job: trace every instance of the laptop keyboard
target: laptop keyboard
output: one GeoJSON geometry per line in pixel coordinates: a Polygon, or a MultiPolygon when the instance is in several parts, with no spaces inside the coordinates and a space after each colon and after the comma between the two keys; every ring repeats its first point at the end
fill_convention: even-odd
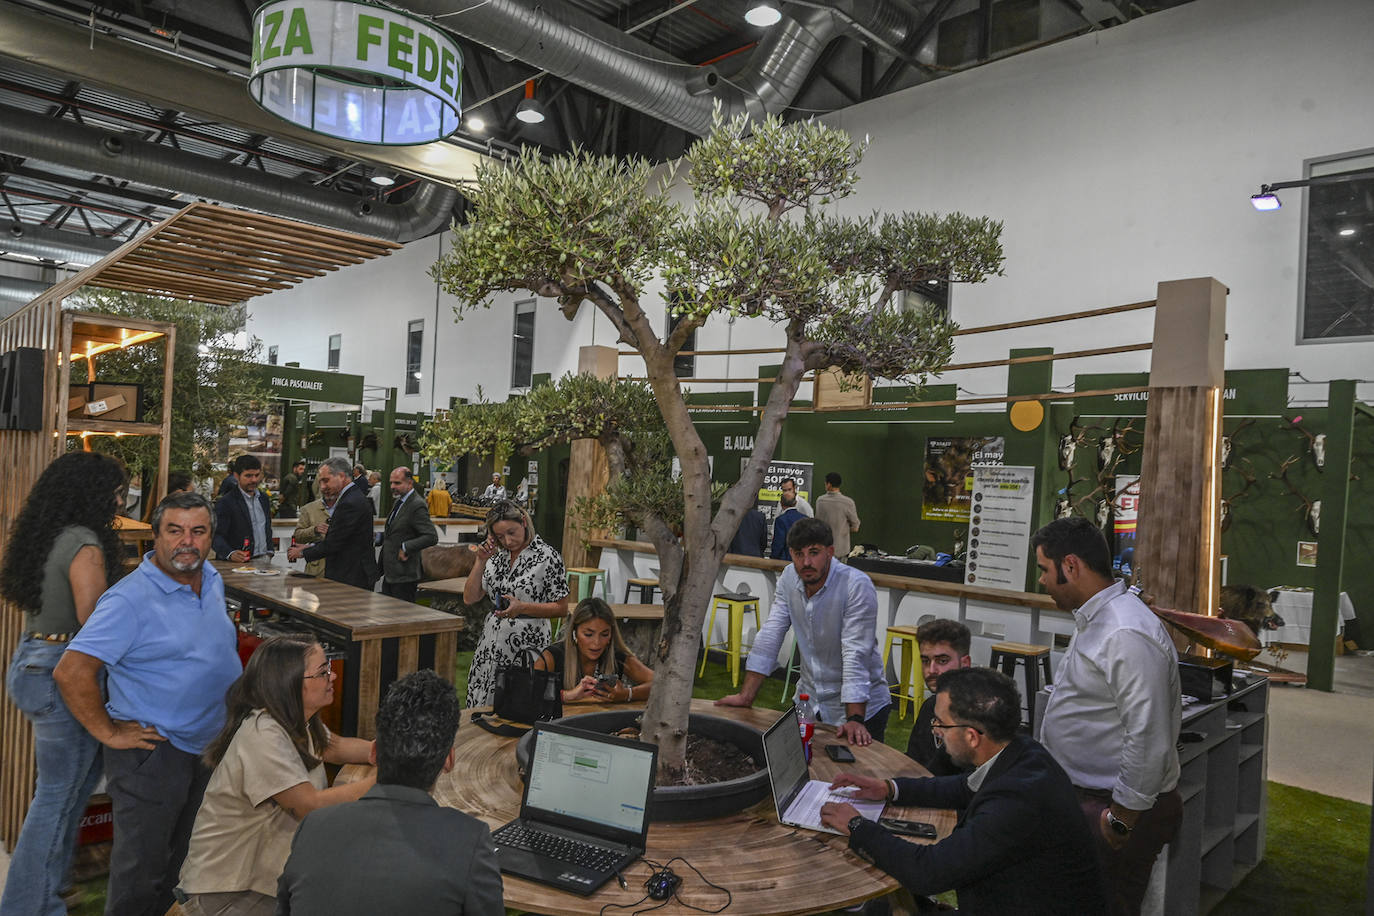
{"type": "Polygon", "coordinates": [[[493,834],[494,845],[520,849],[593,871],[606,871],[613,868],[620,856],[618,852],[560,835],[538,830],[516,823],[510,823],[493,834]]]}

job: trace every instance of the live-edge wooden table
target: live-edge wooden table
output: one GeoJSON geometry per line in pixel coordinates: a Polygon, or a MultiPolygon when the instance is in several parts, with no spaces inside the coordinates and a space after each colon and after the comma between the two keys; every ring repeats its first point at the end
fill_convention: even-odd
{"type": "Polygon", "coordinates": [[[269,608],[301,623],[347,653],[342,686],[342,733],[370,739],[375,733],[375,717],[382,692],[393,681],[420,668],[431,668],[448,680],[453,681],[457,647],[457,633],[464,626],[463,618],[349,585],[274,569],[273,575],[232,571],[244,565],[223,561],[212,561],[224,580],[226,593],[253,606],[269,608]]]}
{"type": "MultiPolygon", "coordinates": [[[[897,889],[897,881],[848,850],[846,837],[780,825],[771,795],[742,812],[709,820],[651,825],[645,858],[661,864],[680,856],[712,882],[729,889],[733,897],[726,913],[777,916],[823,912],[855,904],[897,889]]],[[[455,766],[440,776],[433,793],[438,802],[478,817],[494,830],[519,815],[523,785],[516,769],[515,738],[496,736],[471,723],[467,709],[455,741],[455,766]]],[[[510,875],[503,875],[505,906],[553,916],[597,916],[608,904],[607,915],[626,914],[656,902],[645,899],[644,882],[652,872],[642,859],[624,870],[628,891],[612,880],[586,898],[510,875]]],[[[926,771],[899,751],[884,744],[853,748],[856,763],[834,764],[820,748],[836,741],[832,728],[817,725],[810,777],[826,780],[843,771],[882,777],[927,775],[926,771]]],[[[707,885],[679,860],[671,868],[684,879],[677,895],[687,904],[713,911],[725,902],[725,895],[707,885]]],[[[777,720],[777,710],[716,707],[708,700],[693,700],[693,712],[732,718],[763,728],[777,720]]],[[[887,814],[935,824],[941,839],[952,831],[956,818],[954,811],[889,806],[887,814]]],[[[569,704],[564,714],[626,708],[622,705],[569,704]]],[[[655,914],[700,913],[673,901],[654,909],[655,914]]],[[[352,766],[342,770],[336,784],[358,779],[369,768],[352,766]]]]}

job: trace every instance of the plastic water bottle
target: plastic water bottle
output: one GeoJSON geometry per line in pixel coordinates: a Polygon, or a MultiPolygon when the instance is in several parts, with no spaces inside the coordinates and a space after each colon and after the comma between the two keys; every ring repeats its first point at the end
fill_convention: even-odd
{"type": "Polygon", "coordinates": [[[802,692],[798,697],[796,708],[802,742],[807,763],[811,763],[812,755],[811,743],[814,732],[814,721],[810,707],[808,694],[802,692]]]}

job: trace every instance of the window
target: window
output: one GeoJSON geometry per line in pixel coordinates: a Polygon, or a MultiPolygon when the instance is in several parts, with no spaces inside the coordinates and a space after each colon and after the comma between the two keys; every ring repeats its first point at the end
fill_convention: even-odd
{"type": "Polygon", "coordinates": [[[268,347],[268,365],[278,365],[278,345],[273,345],[268,347]]]}
{"type": "MultiPolygon", "coordinates": [[[[697,339],[697,330],[693,330],[688,336],[683,346],[674,360],[674,368],[675,376],[679,378],[692,378],[695,374],[695,361],[696,357],[689,352],[684,355],[684,351],[695,351],[697,339]]],[[[666,337],[672,334],[682,320],[682,316],[673,314],[670,307],[668,318],[668,329],[666,337]]],[[[679,297],[675,293],[674,300],[679,297]]]]}
{"type": "Polygon", "coordinates": [[[1374,340],[1374,151],[1307,162],[1305,177],[1313,181],[1306,191],[1298,329],[1299,342],[1374,340]]]}
{"type": "Polygon", "coordinates": [[[515,303],[515,310],[513,328],[511,388],[527,388],[531,385],[533,364],[535,326],[534,299],[515,303]]]}
{"type": "Polygon", "coordinates": [[[423,345],[423,336],[424,320],[413,320],[408,323],[406,351],[406,363],[405,394],[412,395],[419,393],[422,374],[421,369],[421,357],[423,345]]]}
{"type": "Polygon", "coordinates": [[[933,307],[946,316],[950,315],[950,302],[951,284],[945,280],[928,280],[922,288],[906,290],[898,294],[896,304],[904,311],[933,307]]]}
{"type": "Polygon", "coordinates": [[[330,370],[338,370],[340,366],[341,338],[341,334],[332,334],[328,340],[328,353],[327,368],[330,370]]]}

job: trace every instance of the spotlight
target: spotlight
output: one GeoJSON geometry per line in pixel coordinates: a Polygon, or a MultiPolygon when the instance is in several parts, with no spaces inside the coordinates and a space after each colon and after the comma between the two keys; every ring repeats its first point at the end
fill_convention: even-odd
{"type": "Polygon", "coordinates": [[[772,2],[760,2],[751,7],[744,15],[745,20],[752,25],[759,27],[767,27],[775,24],[781,20],[781,13],[772,2]]]}
{"type": "Polygon", "coordinates": [[[1356,229],[1352,227],[1347,227],[1339,230],[1338,234],[1343,237],[1348,237],[1356,234],[1356,229]]]}
{"type": "Polygon", "coordinates": [[[516,119],[528,124],[538,124],[543,122],[546,116],[542,106],[534,96],[534,80],[528,80],[525,85],[525,97],[518,105],[515,114],[516,119]]]}
{"type": "Polygon", "coordinates": [[[380,187],[389,187],[395,184],[395,179],[388,175],[381,173],[376,173],[369,179],[371,183],[380,187]]]}
{"type": "Polygon", "coordinates": [[[474,115],[467,118],[467,126],[469,130],[476,133],[485,132],[486,126],[484,119],[479,116],[474,115]]]}
{"type": "Polygon", "coordinates": [[[1272,193],[1267,186],[1263,186],[1261,192],[1251,196],[1251,202],[1255,209],[1261,211],[1278,210],[1281,206],[1281,202],[1276,194],[1272,193]]]}

